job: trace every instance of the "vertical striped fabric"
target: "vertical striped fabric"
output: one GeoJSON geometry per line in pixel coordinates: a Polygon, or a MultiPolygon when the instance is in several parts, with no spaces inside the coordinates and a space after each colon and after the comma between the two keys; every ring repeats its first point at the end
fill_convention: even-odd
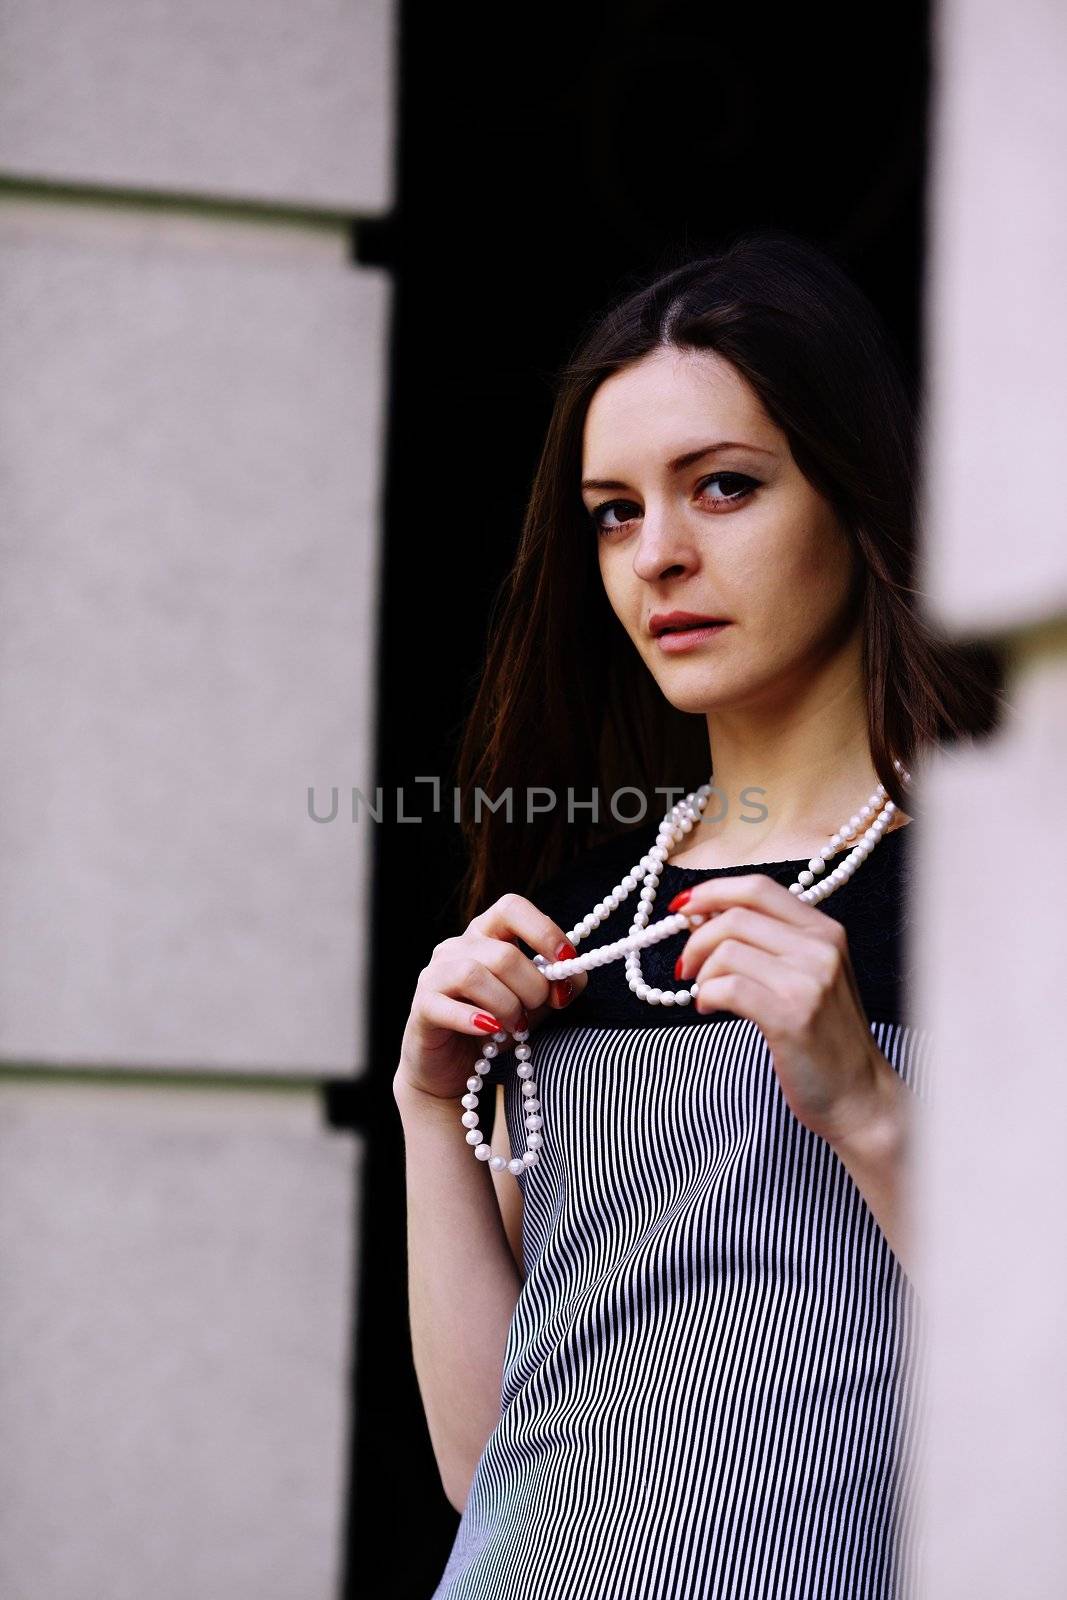
{"type": "MultiPolygon", "coordinates": [[[[521,1176],[526,1276],[506,1346],[500,1419],[479,1462],[436,1600],[876,1600],[897,1600],[912,1592],[919,1552],[915,1516],[916,1422],[922,1413],[922,1349],[915,1292],[850,1176],[828,1144],[797,1121],[782,1094],[765,1040],[754,1022],[728,1014],[661,1027],[563,1025],[534,1038],[534,1067],[545,1121],[542,1160],[521,1176]]],[[[920,1099],[925,1098],[930,1038],[902,1021],[869,1024],[876,1045],[920,1099]]],[[[525,1149],[521,1090],[511,1053],[501,1056],[511,1148],[525,1149]]]]}

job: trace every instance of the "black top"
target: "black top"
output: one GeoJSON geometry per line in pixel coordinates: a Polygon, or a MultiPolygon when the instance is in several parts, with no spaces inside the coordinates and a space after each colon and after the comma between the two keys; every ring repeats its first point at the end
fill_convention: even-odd
{"type": "MultiPolygon", "coordinates": [[[[914,821],[885,834],[854,875],[813,908],[839,921],[846,929],[849,953],[865,1012],[871,1021],[904,1021],[908,994],[907,888],[914,821]]],[[[591,849],[526,896],[566,931],[587,915],[655,843],[660,818],[591,849]]],[[[627,985],[623,958],[590,972],[586,990],[562,1010],[547,1009],[540,1028],[560,1024],[667,1026],[733,1017],[730,1011],[696,1013],[692,1006],[650,1005],[636,997],[627,985]]],[[[707,879],[762,872],[788,888],[808,862],[808,856],[797,860],[690,869],[666,862],[658,885],[651,921],[668,916],[668,903],[682,890],[707,879]]],[[[650,986],[677,990],[685,985],[674,977],[674,967],[689,935],[683,932],[641,951],[643,977],[650,986]]],[[[638,903],[640,884],[617,910],[581,941],[578,954],[622,938],[629,932],[638,903]]],[[[828,871],[849,853],[845,845],[829,862],[828,871]]]]}

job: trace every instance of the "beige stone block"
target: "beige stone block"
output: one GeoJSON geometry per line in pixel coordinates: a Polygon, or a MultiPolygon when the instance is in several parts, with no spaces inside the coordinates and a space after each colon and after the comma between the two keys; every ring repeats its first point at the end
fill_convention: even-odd
{"type": "Polygon", "coordinates": [[[49,181],[330,209],[350,214],[378,214],[393,205],[397,7],[389,0],[165,0],[138,6],[118,0],[8,0],[0,13],[0,173],[49,181]]]}
{"type": "Polygon", "coordinates": [[[0,843],[5,876],[0,905],[0,1057],[14,1061],[341,1074],[361,1066],[365,1055],[366,906],[371,824],[318,825],[308,817],[307,789],[371,782],[388,280],[338,264],[171,247],[164,237],[76,245],[64,237],[0,237],[0,564],[0,737],[8,754],[0,843]]]}
{"type": "Polygon", "coordinates": [[[324,1128],[316,1093],[34,1082],[0,1081],[0,1436],[0,1591],[11,1600],[294,1600],[334,1600],[339,1592],[349,1431],[356,1183],[363,1146],[351,1136],[324,1128]]]}

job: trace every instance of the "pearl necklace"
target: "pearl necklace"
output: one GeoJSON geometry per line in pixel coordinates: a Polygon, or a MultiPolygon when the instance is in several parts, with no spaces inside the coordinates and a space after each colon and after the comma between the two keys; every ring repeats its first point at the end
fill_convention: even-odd
{"type": "MultiPolygon", "coordinates": [[[[669,810],[658,830],[656,843],[593,910],[566,934],[575,946],[618,908],[644,878],[637,909],[629,936],[576,957],[550,963],[539,953],[532,960],[548,980],[564,979],[625,957],[627,984],[638,998],[651,1005],[686,1006],[698,996],[697,982],[678,990],[663,990],[643,982],[639,951],[707,920],[699,914],[678,912],[649,926],[659,879],[671,851],[699,822],[713,785],[703,784],[669,810]]],[[[487,1161],[493,1171],[507,1170],[516,1177],[538,1162],[543,1140],[543,1123],[527,1030],[500,1030],[482,1045],[480,1060],[468,1081],[461,1120],[477,1160],[487,1161]],[[526,1152],[509,1160],[494,1154],[478,1124],[478,1095],[484,1086],[484,1072],[510,1036],[516,1041],[517,1072],[525,1102],[526,1152]]],[[[815,905],[848,880],[889,828],[896,808],[881,782],[868,800],[808,863],[789,888],[801,900],[815,905]],[[860,834],[844,860],[819,882],[829,857],[860,834]]],[[[912,778],[899,760],[893,761],[905,784],[912,778]]]]}

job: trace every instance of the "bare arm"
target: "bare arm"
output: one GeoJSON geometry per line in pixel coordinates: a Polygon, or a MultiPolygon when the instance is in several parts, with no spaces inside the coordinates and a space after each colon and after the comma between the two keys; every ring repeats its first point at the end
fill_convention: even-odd
{"type": "Polygon", "coordinates": [[[446,1496],[458,1512],[464,1508],[475,1468],[499,1416],[504,1350],[522,1281],[505,1231],[489,1165],[473,1159],[470,1147],[463,1139],[457,1104],[426,1095],[394,1079],[394,1092],[403,1123],[406,1157],[409,1312],[414,1363],[430,1435],[446,1496]]]}
{"type": "Polygon", "coordinates": [[[829,1142],[859,1188],[894,1253],[907,1273],[914,1272],[914,1239],[910,1200],[912,1148],[915,1110],[915,1093],[898,1075],[883,1055],[872,1046],[876,1069],[871,1088],[851,1120],[829,1142]]]}
{"type": "MultiPolygon", "coordinates": [[[[471,922],[463,934],[440,942],[419,977],[392,1086],[405,1138],[409,1312],[414,1365],[442,1485],[452,1506],[462,1512],[477,1464],[500,1415],[504,1354],[523,1279],[507,1229],[514,1237],[516,1218],[514,1196],[507,1203],[508,1230],[489,1163],[476,1158],[463,1123],[460,1101],[476,1068],[475,1042],[502,1028],[511,1033],[532,1027],[554,998],[547,980],[517,946],[518,938],[552,957],[560,947],[564,932],[525,898],[507,894],[471,922]]],[[[502,1115],[492,1143],[497,1149],[507,1134],[502,1115]]]]}

